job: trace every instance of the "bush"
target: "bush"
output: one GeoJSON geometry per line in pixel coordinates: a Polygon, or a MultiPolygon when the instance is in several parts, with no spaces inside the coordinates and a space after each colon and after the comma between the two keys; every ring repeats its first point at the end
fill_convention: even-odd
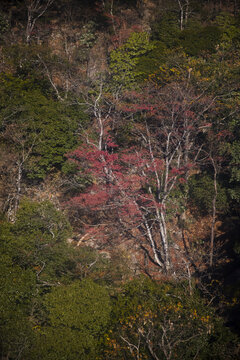
{"type": "Polygon", "coordinates": [[[87,279],[80,282],[76,281],[70,285],[57,287],[52,290],[52,292],[46,295],[44,301],[45,306],[48,313],[48,322],[46,326],[41,327],[37,339],[36,345],[29,359],[38,358],[49,360],[65,359],[66,360],[79,360],[77,359],[88,360],[97,359],[100,352],[103,341],[103,335],[106,330],[110,317],[110,298],[105,288],[96,284],[92,281],[87,279]]]}
{"type": "Polygon", "coordinates": [[[213,25],[207,25],[209,26],[201,27],[203,26],[197,27],[193,26],[186,29],[182,31],[179,37],[179,43],[183,48],[186,53],[191,56],[198,56],[205,53],[212,53],[216,51],[216,47],[220,41],[222,32],[217,26],[213,25]]]}

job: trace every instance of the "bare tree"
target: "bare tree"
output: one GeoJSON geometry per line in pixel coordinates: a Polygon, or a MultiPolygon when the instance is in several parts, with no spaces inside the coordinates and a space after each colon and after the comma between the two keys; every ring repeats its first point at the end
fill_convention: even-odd
{"type": "Polygon", "coordinates": [[[89,133],[89,131],[82,128],[80,130],[80,135],[84,138],[86,143],[93,145],[96,149],[101,150],[106,149],[106,142],[108,135],[109,131],[114,129],[116,121],[120,118],[121,112],[118,108],[118,103],[121,101],[120,96],[120,92],[121,88],[115,89],[111,94],[108,88],[106,79],[101,75],[98,81],[80,94],[80,98],[83,98],[83,102],[77,101],[79,105],[84,105],[88,114],[89,114],[93,121],[92,125],[91,130],[93,129],[96,136],[94,140],[92,138],[89,133]]]}
{"type": "Polygon", "coordinates": [[[190,0],[177,0],[178,6],[179,6],[180,14],[180,29],[183,30],[185,25],[187,24],[189,16],[190,8],[190,0]]]}
{"type": "MultiPolygon", "coordinates": [[[[172,270],[171,255],[172,251],[169,239],[169,217],[178,214],[180,205],[174,194],[180,183],[185,183],[188,179],[189,170],[196,162],[201,153],[201,145],[198,141],[198,136],[206,126],[207,111],[211,108],[213,100],[198,94],[191,88],[187,89],[175,84],[162,89],[156,87],[143,89],[142,93],[131,92],[122,104],[118,106],[127,118],[128,113],[146,120],[135,124],[135,131],[139,139],[138,144],[126,152],[120,150],[117,155],[111,150],[117,145],[107,138],[113,122],[115,103],[104,97],[102,83],[99,90],[93,98],[90,94],[87,104],[94,118],[94,124],[98,138],[93,141],[86,131],[82,131],[90,147],[83,149],[78,149],[69,156],[95,178],[94,185],[78,196],[72,199],[71,206],[83,207],[91,212],[100,214],[111,210],[111,214],[116,213],[118,220],[114,225],[124,231],[145,251],[149,259],[162,270],[168,273],[172,270]]],[[[189,283],[191,291],[191,274],[188,261],[184,265],[188,274],[189,283]]]]}
{"type": "Polygon", "coordinates": [[[25,2],[27,9],[27,16],[26,37],[26,43],[28,44],[30,43],[32,34],[36,23],[38,19],[44,15],[47,10],[52,4],[55,0],[25,0],[25,2]]]}
{"type": "MultiPolygon", "coordinates": [[[[157,264],[168,272],[171,266],[171,253],[169,248],[168,219],[168,214],[173,205],[175,208],[174,213],[177,215],[179,206],[176,199],[172,197],[174,191],[180,182],[185,183],[188,181],[190,169],[196,165],[202,153],[202,145],[199,140],[199,135],[208,128],[207,115],[209,111],[214,103],[214,99],[206,97],[204,93],[197,93],[195,89],[179,84],[170,84],[163,89],[155,88],[150,88],[141,95],[135,96],[135,102],[129,110],[135,111],[145,116],[146,124],[146,129],[138,127],[138,134],[142,139],[142,143],[148,153],[149,161],[147,168],[154,168],[151,177],[148,181],[148,190],[155,202],[155,206],[151,211],[151,218],[155,220],[148,222],[145,214],[145,222],[146,234],[150,242],[154,254],[154,258],[157,264]],[[157,234],[159,232],[162,245],[158,245],[157,234]]],[[[148,173],[145,169],[141,176],[144,178],[148,177],[148,173]]]]}

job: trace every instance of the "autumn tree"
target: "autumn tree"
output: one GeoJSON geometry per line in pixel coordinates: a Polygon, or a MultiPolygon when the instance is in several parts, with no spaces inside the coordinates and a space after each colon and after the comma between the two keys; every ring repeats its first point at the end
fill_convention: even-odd
{"type": "Polygon", "coordinates": [[[188,181],[190,168],[195,165],[197,160],[201,153],[201,135],[204,129],[208,129],[207,114],[214,100],[198,94],[190,87],[185,90],[177,84],[173,84],[160,91],[157,87],[146,87],[142,94],[130,92],[120,110],[131,113],[136,117],[136,131],[140,146],[132,148],[127,151],[119,151],[111,137],[107,137],[105,149],[90,147],[79,149],[68,155],[83,172],[92,178],[93,184],[81,194],[73,199],[71,203],[99,214],[101,210],[111,209],[117,213],[117,217],[128,231],[133,228],[137,229],[150,247],[151,257],[156,265],[168,272],[171,267],[171,251],[169,247],[168,220],[173,214],[181,213],[181,202],[176,196],[176,188],[184,193],[184,184],[188,181]]]}
{"type": "Polygon", "coordinates": [[[198,160],[203,156],[202,147],[202,141],[203,133],[210,127],[209,110],[213,106],[214,100],[203,93],[199,93],[187,83],[183,84],[175,84],[173,83],[160,90],[156,87],[151,88],[147,88],[143,94],[130,94],[130,98],[135,101],[130,105],[126,102],[126,110],[134,112],[138,116],[145,121],[145,127],[139,127],[138,134],[142,140],[142,144],[148,152],[153,162],[157,161],[161,163],[161,171],[154,169],[155,183],[153,187],[149,187],[148,191],[153,194],[159,206],[158,215],[159,231],[163,245],[165,256],[170,259],[169,252],[167,218],[183,213],[186,206],[186,197],[187,185],[190,174],[190,169],[195,166],[198,160]],[[176,193],[177,188],[179,192],[176,193]]]}
{"type": "Polygon", "coordinates": [[[140,278],[126,284],[121,290],[114,303],[113,312],[113,324],[111,330],[106,337],[106,359],[117,359],[121,358],[134,359],[152,359],[156,360],[165,359],[167,360],[176,359],[234,359],[237,354],[237,338],[226,328],[221,320],[210,306],[206,306],[205,302],[196,291],[190,298],[185,291],[183,284],[165,283],[158,284],[149,280],[140,278]]]}

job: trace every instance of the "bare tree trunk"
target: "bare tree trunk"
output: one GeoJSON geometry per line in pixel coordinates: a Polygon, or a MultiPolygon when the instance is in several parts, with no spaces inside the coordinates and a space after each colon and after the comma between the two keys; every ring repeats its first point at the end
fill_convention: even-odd
{"type": "Polygon", "coordinates": [[[94,115],[97,121],[98,129],[98,137],[99,135],[98,142],[98,148],[99,150],[103,150],[103,145],[104,127],[104,120],[106,120],[102,118],[102,114],[101,107],[99,104],[101,100],[103,92],[103,83],[101,79],[101,81],[99,91],[99,93],[97,97],[94,101],[93,109],[94,115]]]}
{"type": "Polygon", "coordinates": [[[58,100],[62,101],[64,100],[61,96],[59,91],[56,85],[53,80],[52,76],[45,62],[39,54],[38,53],[38,58],[42,64],[45,70],[45,73],[47,77],[49,80],[49,81],[55,92],[58,100]]]}
{"type": "Polygon", "coordinates": [[[32,34],[37,20],[45,13],[50,6],[55,0],[46,0],[45,5],[43,0],[28,0],[26,1],[27,11],[27,17],[26,36],[26,43],[29,44],[31,39],[32,34]]]}
{"type": "Polygon", "coordinates": [[[163,265],[164,265],[160,259],[159,260],[158,249],[156,247],[155,242],[153,238],[153,236],[147,221],[145,221],[145,224],[144,222],[147,231],[147,235],[150,242],[151,247],[154,255],[154,259],[161,269],[162,267],[163,269],[163,265]]]}
{"type": "Polygon", "coordinates": [[[23,163],[19,161],[17,162],[18,170],[18,171],[16,183],[16,193],[14,201],[14,206],[12,216],[12,221],[15,221],[16,215],[19,205],[20,198],[21,192],[22,175],[22,171],[23,163]]]}
{"type": "Polygon", "coordinates": [[[186,4],[185,17],[185,26],[187,24],[189,15],[189,10],[190,0],[186,0],[186,4]]]}
{"type": "Polygon", "coordinates": [[[180,14],[180,30],[182,31],[186,25],[188,21],[190,8],[190,0],[177,0],[179,6],[180,14]]]}
{"type": "Polygon", "coordinates": [[[160,213],[160,221],[159,223],[160,227],[160,231],[162,243],[164,255],[164,263],[166,272],[168,273],[170,269],[171,265],[170,260],[169,247],[167,235],[167,229],[165,217],[165,215],[162,210],[160,213]]]}
{"type": "MultiPolygon", "coordinates": [[[[166,223],[165,214],[163,210],[158,210],[160,209],[156,206],[155,208],[160,234],[162,244],[163,252],[164,265],[166,272],[169,272],[171,265],[169,252],[169,248],[167,234],[167,227],[166,223]]],[[[152,162],[154,165],[154,170],[157,187],[157,199],[158,201],[162,201],[162,205],[164,206],[164,200],[160,199],[161,189],[161,183],[158,172],[156,168],[155,160],[152,148],[151,141],[150,133],[146,122],[146,127],[148,139],[148,146],[152,162]]],[[[165,196],[167,196],[168,190],[167,185],[168,181],[169,167],[169,162],[167,158],[166,160],[166,167],[164,183],[164,190],[165,196]]],[[[169,139],[168,137],[167,148],[169,145],[169,139]]],[[[152,193],[152,189],[150,188],[150,192],[152,193]]]]}
{"type": "Polygon", "coordinates": [[[184,14],[184,10],[183,6],[181,2],[181,0],[178,0],[178,2],[180,10],[180,28],[181,32],[183,30],[184,14]]]}

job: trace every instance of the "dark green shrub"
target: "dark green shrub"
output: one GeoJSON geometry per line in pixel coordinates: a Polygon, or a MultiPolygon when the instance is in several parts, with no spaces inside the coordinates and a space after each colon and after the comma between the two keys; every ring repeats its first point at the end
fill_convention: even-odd
{"type": "MultiPolygon", "coordinates": [[[[211,176],[207,174],[199,174],[192,176],[189,182],[189,200],[190,204],[196,206],[199,211],[202,215],[211,213],[212,209],[212,203],[214,195],[214,185],[213,180],[211,176]]],[[[223,212],[227,212],[228,206],[227,190],[219,181],[217,184],[218,193],[217,197],[216,204],[217,211],[223,212]]]]}
{"type": "Polygon", "coordinates": [[[187,54],[193,56],[198,56],[204,53],[212,53],[216,51],[216,47],[220,41],[222,32],[217,26],[213,25],[209,25],[204,27],[200,26],[194,26],[187,28],[180,33],[179,38],[179,42],[187,54]]]}

